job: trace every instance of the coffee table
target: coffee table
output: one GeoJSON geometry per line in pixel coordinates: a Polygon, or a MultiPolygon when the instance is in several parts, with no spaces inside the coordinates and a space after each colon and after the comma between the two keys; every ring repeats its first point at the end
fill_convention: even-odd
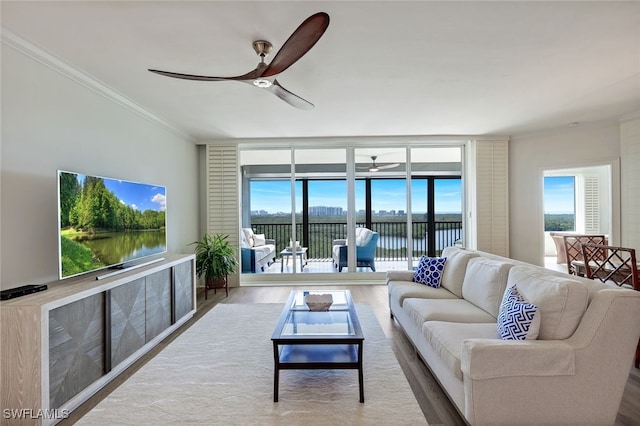
{"type": "Polygon", "coordinates": [[[300,270],[302,271],[304,267],[307,263],[307,253],[308,247],[297,247],[295,252],[290,248],[286,248],[280,252],[281,258],[281,272],[283,272],[284,263],[286,259],[288,265],[288,259],[294,255],[298,256],[300,265],[300,270]]]}
{"type": "Polygon", "coordinates": [[[360,403],[364,403],[363,373],[363,336],[356,310],[349,290],[313,291],[295,290],[291,292],[272,336],[275,366],[274,371],[274,402],[278,402],[279,378],[281,370],[296,369],[358,369],[358,374],[360,403]],[[304,295],[309,294],[328,294],[332,294],[334,302],[329,311],[319,312],[311,312],[304,302],[304,295]]]}

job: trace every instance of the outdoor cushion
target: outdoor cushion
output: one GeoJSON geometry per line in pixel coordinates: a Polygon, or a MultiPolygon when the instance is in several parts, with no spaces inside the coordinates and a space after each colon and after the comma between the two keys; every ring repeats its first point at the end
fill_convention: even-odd
{"type": "Polygon", "coordinates": [[[266,244],[266,239],[265,234],[254,234],[253,239],[254,237],[254,247],[262,246],[266,244]]]}
{"type": "Polygon", "coordinates": [[[373,231],[367,228],[356,228],[355,230],[356,242],[356,246],[365,246],[368,244],[372,237],[374,233],[373,231]]]}

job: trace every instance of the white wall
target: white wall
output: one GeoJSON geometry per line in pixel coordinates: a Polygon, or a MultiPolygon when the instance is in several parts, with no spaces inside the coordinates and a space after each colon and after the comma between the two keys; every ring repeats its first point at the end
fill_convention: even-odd
{"type": "Polygon", "coordinates": [[[168,252],[189,253],[194,250],[186,245],[199,238],[198,213],[198,170],[197,147],[184,136],[113,101],[13,48],[2,45],[2,123],[0,188],[1,192],[0,219],[0,288],[5,289],[27,284],[47,283],[58,279],[57,232],[57,186],[56,171],[60,169],[167,186],[167,230],[168,252]]]}
{"type": "MultiPolygon", "coordinates": [[[[618,122],[602,123],[586,124],[537,134],[514,136],[510,143],[509,175],[510,225],[510,257],[539,265],[543,264],[544,241],[543,236],[543,170],[548,169],[557,169],[608,164],[618,161],[620,154],[620,127],[618,122]]],[[[619,196],[613,193],[613,233],[615,237],[620,215],[619,196]]],[[[619,185],[614,176],[613,185],[619,185]]]]}
{"type": "Polygon", "coordinates": [[[622,121],[621,126],[621,160],[622,190],[622,237],[620,245],[633,248],[640,252],[640,111],[632,116],[622,121]]]}

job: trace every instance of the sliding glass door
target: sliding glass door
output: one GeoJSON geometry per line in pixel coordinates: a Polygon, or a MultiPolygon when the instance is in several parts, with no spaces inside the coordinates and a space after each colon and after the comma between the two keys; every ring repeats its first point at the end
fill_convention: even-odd
{"type": "Polygon", "coordinates": [[[438,255],[444,247],[454,244],[462,238],[462,196],[460,147],[446,148],[347,148],[318,149],[255,149],[241,151],[242,198],[242,227],[258,235],[258,241],[269,240],[276,246],[274,259],[256,270],[242,270],[250,274],[271,273],[281,274],[355,272],[382,272],[395,269],[405,269],[415,264],[421,255],[438,255]],[[370,233],[375,233],[375,241],[369,242],[370,233]]]}

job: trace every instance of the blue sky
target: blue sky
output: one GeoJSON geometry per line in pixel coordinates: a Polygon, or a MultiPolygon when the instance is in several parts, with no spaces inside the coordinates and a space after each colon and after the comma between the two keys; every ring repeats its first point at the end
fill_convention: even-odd
{"type": "MultiPolygon", "coordinates": [[[[285,212],[290,212],[290,198],[291,186],[290,181],[252,181],[251,186],[251,210],[264,210],[270,213],[285,212]]],[[[372,181],[372,206],[374,211],[385,210],[406,210],[406,180],[377,179],[372,181]]],[[[309,206],[323,206],[347,208],[346,187],[346,181],[339,180],[329,181],[309,181],[309,206]]],[[[461,213],[461,184],[459,180],[451,179],[436,180],[436,213],[461,213]]],[[[418,180],[412,184],[412,205],[414,213],[426,213],[426,181],[418,180]]],[[[364,196],[365,192],[364,180],[357,180],[356,185],[356,210],[363,210],[365,206],[364,196]]],[[[301,182],[296,182],[296,211],[301,211],[302,207],[301,202],[302,187],[301,182]]]]}
{"type": "MultiPolygon", "coordinates": [[[[102,178],[106,188],[115,194],[116,197],[124,204],[141,211],[149,210],[162,211],[166,210],[166,187],[126,181],[108,178],[102,178]]],[[[77,174],[78,182],[82,185],[86,175],[77,174]]]]}
{"type": "Polygon", "coordinates": [[[166,190],[164,187],[139,183],[109,179],[104,178],[104,182],[106,187],[111,191],[125,204],[137,210],[143,211],[147,210],[162,211],[166,211],[166,190]]]}
{"type": "Polygon", "coordinates": [[[573,214],[575,210],[575,180],[573,176],[546,176],[544,179],[544,214],[573,214]]]}

